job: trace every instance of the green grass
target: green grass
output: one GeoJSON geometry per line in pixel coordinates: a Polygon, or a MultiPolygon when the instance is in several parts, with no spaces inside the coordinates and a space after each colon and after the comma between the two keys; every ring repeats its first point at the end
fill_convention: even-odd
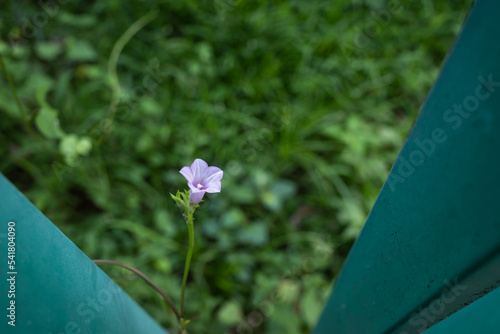
{"type": "MultiPolygon", "coordinates": [[[[22,117],[3,72],[0,79],[0,169],[35,205],[91,258],[117,259],[141,269],[178,302],[187,243],[187,227],[169,195],[188,186],[178,171],[198,157],[225,170],[221,194],[208,197],[195,216],[195,248],[186,298],[186,313],[191,333],[240,333],[250,327],[253,333],[306,333],[315,323],[331,289],[332,284],[377,195],[468,9],[470,1],[406,1],[390,12],[385,1],[266,1],[164,2],[152,0],[125,2],[113,1],[64,4],[47,11],[27,1],[8,1],[0,13],[1,51],[26,116],[22,117]]],[[[166,318],[159,296],[145,283],[121,269],[102,268],[167,329],[176,326],[174,317],[166,318]]]]}

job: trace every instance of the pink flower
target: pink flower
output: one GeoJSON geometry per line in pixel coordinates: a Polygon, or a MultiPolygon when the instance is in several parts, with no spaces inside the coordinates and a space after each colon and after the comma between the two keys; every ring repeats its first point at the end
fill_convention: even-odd
{"type": "Polygon", "coordinates": [[[200,202],[206,192],[211,193],[217,193],[221,191],[221,180],[223,176],[223,172],[220,168],[213,166],[209,166],[203,159],[196,159],[190,167],[185,165],[179,172],[187,179],[190,190],[190,201],[196,204],[200,202]]]}

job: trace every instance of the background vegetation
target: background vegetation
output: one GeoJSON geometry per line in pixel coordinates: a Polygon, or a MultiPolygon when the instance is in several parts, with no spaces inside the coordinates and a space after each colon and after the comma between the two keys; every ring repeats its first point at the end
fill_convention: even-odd
{"type": "MultiPolygon", "coordinates": [[[[0,78],[0,169],[33,203],[91,258],[117,259],[139,268],[170,293],[178,304],[187,240],[187,229],[169,194],[187,186],[178,171],[198,157],[225,170],[222,193],[209,198],[197,212],[194,262],[187,293],[187,314],[192,321],[190,333],[306,333],[314,325],[340,268],[377,195],[468,9],[470,1],[253,1],[97,1],[77,2],[59,1],[35,2],[8,0],[1,6],[0,49],[24,110],[20,112],[3,72],[0,78]]],[[[159,296],[139,279],[120,269],[103,268],[143,307],[167,329],[175,325],[173,317],[166,318],[159,296]]]]}

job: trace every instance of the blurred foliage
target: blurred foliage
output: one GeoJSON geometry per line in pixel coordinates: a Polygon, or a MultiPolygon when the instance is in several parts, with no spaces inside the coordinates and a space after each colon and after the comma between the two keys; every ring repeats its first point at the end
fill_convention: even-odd
{"type": "MultiPolygon", "coordinates": [[[[173,296],[178,304],[188,231],[169,194],[187,187],[178,170],[198,157],[225,170],[222,193],[207,197],[195,220],[196,245],[186,299],[191,333],[306,333],[315,324],[336,276],[378,193],[466,13],[470,1],[273,1],[144,1],[34,2],[9,0],[2,5],[0,49],[25,113],[20,113],[3,72],[0,81],[0,169],[27,197],[91,258],[117,259],[139,268],[173,296]]],[[[174,328],[174,317],[166,317],[159,297],[147,284],[120,269],[103,268],[141,305],[166,328],[174,328]]]]}

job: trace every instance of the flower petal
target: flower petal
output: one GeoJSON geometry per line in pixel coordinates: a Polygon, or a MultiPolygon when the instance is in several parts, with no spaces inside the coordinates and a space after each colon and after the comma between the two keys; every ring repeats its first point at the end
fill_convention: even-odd
{"type": "Polygon", "coordinates": [[[192,182],[194,178],[194,176],[192,172],[191,167],[187,166],[184,166],[180,171],[181,174],[186,178],[188,182],[192,182]]]}
{"type": "Polygon", "coordinates": [[[195,186],[194,185],[190,180],[188,183],[188,187],[192,190],[191,191],[199,192],[201,190],[199,189],[195,186]]]}
{"type": "Polygon", "coordinates": [[[191,166],[191,170],[194,177],[193,179],[194,183],[199,183],[202,181],[203,175],[206,170],[208,167],[208,165],[204,160],[200,159],[195,159],[191,166]]]}
{"type": "Polygon", "coordinates": [[[214,166],[209,166],[205,171],[203,175],[204,180],[205,179],[209,177],[218,172],[223,171],[219,168],[214,166]]]}
{"type": "Polygon", "coordinates": [[[204,179],[204,185],[206,188],[210,188],[211,183],[215,182],[219,182],[219,192],[220,190],[220,180],[222,179],[223,175],[223,171],[221,170],[204,179]]]}
{"type": "Polygon", "coordinates": [[[221,190],[221,182],[219,181],[214,181],[203,191],[205,191],[209,193],[219,193],[221,190]]]}
{"type": "Polygon", "coordinates": [[[197,192],[191,191],[190,194],[190,201],[196,204],[200,202],[202,199],[205,193],[205,191],[201,191],[197,192]]]}

